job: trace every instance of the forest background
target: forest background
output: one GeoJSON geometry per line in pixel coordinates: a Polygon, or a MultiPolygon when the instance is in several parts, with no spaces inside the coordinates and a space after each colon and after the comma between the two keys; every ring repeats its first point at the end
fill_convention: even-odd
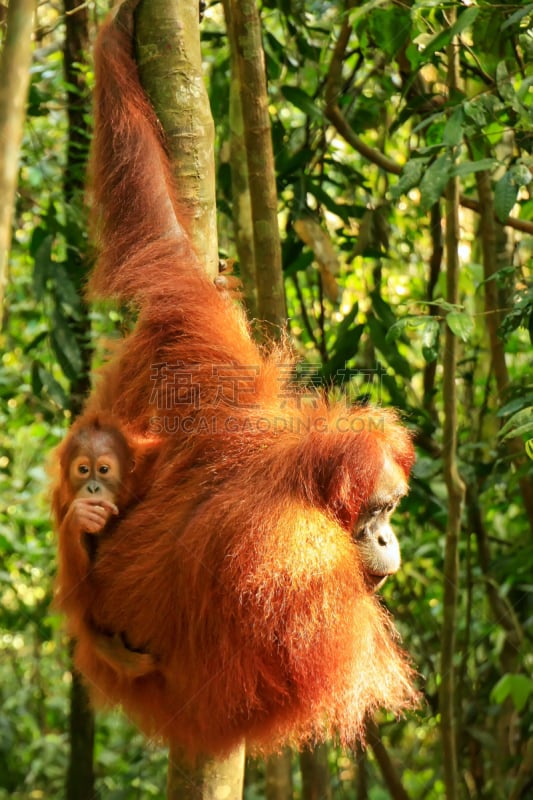
{"type": "MultiPolygon", "coordinates": [[[[395,405],[415,437],[418,455],[410,494],[395,516],[404,558],[403,568],[381,591],[417,668],[424,701],[419,710],[398,721],[382,714],[365,750],[343,752],[333,743],[301,755],[292,752],[266,763],[250,760],[247,769],[246,798],[478,798],[524,800],[533,796],[533,483],[532,282],[533,4],[513,2],[355,2],[345,0],[265,0],[259,7],[267,76],[289,330],[299,361],[295,382],[347,393],[352,401],[395,405]],[[459,278],[454,298],[446,281],[453,269],[459,278]]],[[[72,770],[70,709],[76,705],[68,645],[59,618],[51,608],[56,546],[48,509],[46,462],[87,392],[95,345],[120,333],[130,321],[119,309],[85,307],[82,288],[90,264],[82,186],[91,128],[90,90],[94,82],[89,44],[108,7],[102,2],[43,1],[36,10],[28,103],[26,109],[1,333],[0,388],[0,798],[148,798],[164,796],[166,752],[144,740],[117,711],[97,716],[91,794],[77,795],[66,777],[72,770]]],[[[232,56],[222,2],[209,3],[201,27],[206,84],[215,121],[220,252],[242,264],[253,245],[238,169],[241,162],[230,77],[232,56]]],[[[13,20],[32,11],[33,0],[10,0],[9,12],[0,4],[0,41],[5,61],[10,35],[21,53],[23,31],[13,20]]],[[[0,143],[10,136],[5,90],[16,91],[5,76],[0,92],[0,143]]],[[[250,316],[257,314],[252,277],[242,270],[250,316]]]]}

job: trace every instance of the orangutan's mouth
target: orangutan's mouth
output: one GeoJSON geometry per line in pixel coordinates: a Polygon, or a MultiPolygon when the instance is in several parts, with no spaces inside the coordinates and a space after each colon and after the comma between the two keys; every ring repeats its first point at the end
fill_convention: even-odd
{"type": "Polygon", "coordinates": [[[366,581],[370,589],[375,592],[379,590],[383,586],[389,575],[379,575],[368,573],[366,573],[366,581]]]}

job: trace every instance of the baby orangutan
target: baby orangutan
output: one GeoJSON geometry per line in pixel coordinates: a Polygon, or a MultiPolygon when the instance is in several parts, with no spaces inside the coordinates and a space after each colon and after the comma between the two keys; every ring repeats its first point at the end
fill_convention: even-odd
{"type": "Polygon", "coordinates": [[[56,603],[69,617],[71,634],[78,637],[82,628],[85,636],[90,635],[95,648],[103,659],[113,668],[122,670],[131,676],[147,673],[155,668],[155,661],[151,656],[130,647],[120,633],[100,632],[87,615],[87,599],[91,592],[91,573],[97,554],[99,536],[112,535],[113,519],[125,511],[135,495],[137,473],[134,450],[113,418],[98,413],[73,425],[58,453],[61,478],[54,491],[52,504],[59,535],[59,562],[56,603]]]}

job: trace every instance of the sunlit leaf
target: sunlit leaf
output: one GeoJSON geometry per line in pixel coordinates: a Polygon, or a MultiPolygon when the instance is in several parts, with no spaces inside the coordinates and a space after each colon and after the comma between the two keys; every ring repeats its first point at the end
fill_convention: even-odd
{"type": "Polygon", "coordinates": [[[518,436],[530,436],[533,432],[533,407],[528,407],[520,410],[509,419],[502,428],[499,433],[500,437],[504,438],[510,438],[518,436]]]}
{"type": "Polygon", "coordinates": [[[474,331],[474,323],[471,316],[463,312],[456,312],[452,311],[447,314],[446,321],[451,331],[465,342],[469,340],[474,331]]]}
{"type": "Polygon", "coordinates": [[[525,675],[507,673],[500,679],[491,692],[491,696],[494,701],[501,704],[510,696],[517,711],[523,711],[529,698],[533,693],[533,680],[525,675]]]}

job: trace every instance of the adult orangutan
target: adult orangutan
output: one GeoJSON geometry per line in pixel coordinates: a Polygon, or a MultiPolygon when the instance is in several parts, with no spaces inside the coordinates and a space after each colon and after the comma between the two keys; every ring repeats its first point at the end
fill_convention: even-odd
{"type": "Polygon", "coordinates": [[[180,744],[188,754],[225,754],[244,738],[252,749],[269,751],[288,741],[298,744],[338,733],[344,743],[362,735],[365,717],[380,707],[400,711],[416,701],[411,672],[391,623],[374,590],[400,566],[399,548],[388,519],[405,491],[414,453],[410,438],[391,411],[329,403],[317,394],[297,394],[285,380],[290,357],[284,349],[264,354],[253,341],[242,313],[203,273],[180,222],[185,218],[176,198],[160,126],[140,86],[133,54],[134,2],[126,2],[102,30],[96,48],[96,114],[92,169],[93,221],[100,255],[91,282],[92,297],[113,297],[136,304],[139,314],[136,329],[107,367],[85,413],[110,412],[133,441],[158,436],[158,458],[145,469],[142,498],[113,519],[111,535],[101,537],[89,577],[85,607],[66,611],[80,620],[75,663],[86,678],[97,701],[119,703],[146,733],[180,744]],[[102,656],[94,642],[93,631],[120,638],[127,650],[152,657],[147,672],[134,675],[102,656]]]}

